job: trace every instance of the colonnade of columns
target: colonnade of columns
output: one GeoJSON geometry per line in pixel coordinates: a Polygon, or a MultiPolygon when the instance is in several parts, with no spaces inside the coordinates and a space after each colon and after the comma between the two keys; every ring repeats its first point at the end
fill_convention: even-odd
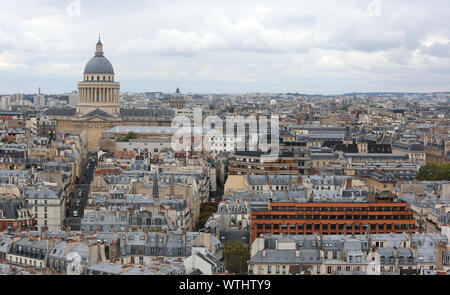
{"type": "Polygon", "coordinates": [[[80,87],[78,95],[78,101],[84,103],[120,103],[120,88],[110,87],[80,87]]]}

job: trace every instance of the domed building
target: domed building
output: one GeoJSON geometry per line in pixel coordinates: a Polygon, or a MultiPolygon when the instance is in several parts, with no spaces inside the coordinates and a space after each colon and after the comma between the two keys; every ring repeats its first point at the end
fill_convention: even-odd
{"type": "Polygon", "coordinates": [[[83,77],[83,81],[78,83],[78,100],[76,108],[52,108],[47,110],[42,114],[57,120],[57,132],[64,132],[81,131],[86,133],[87,139],[88,149],[92,151],[97,150],[99,141],[102,136],[104,131],[111,129],[117,126],[170,126],[175,114],[173,110],[161,108],[135,109],[127,109],[121,108],[120,99],[120,83],[115,80],[115,72],[112,64],[104,55],[102,42],[99,37],[96,47],[95,55],[90,59],[84,68],[83,77]]]}
{"type": "Polygon", "coordinates": [[[78,95],[77,116],[84,116],[89,113],[101,111],[106,113],[113,117],[120,117],[120,83],[114,81],[115,74],[111,62],[104,56],[103,45],[99,38],[96,48],[95,56],[91,58],[85,67],[83,75],[84,80],[78,83],[78,95]]]}

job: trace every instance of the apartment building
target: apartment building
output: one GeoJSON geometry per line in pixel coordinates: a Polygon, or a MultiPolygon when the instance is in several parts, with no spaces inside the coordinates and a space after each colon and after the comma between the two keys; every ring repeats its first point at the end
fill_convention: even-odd
{"type": "Polygon", "coordinates": [[[360,201],[356,202],[351,200],[340,202],[322,200],[318,202],[308,202],[304,203],[292,202],[269,202],[268,210],[255,210],[251,212],[251,241],[260,236],[266,233],[279,234],[283,233],[288,234],[312,234],[316,233],[328,235],[348,233],[357,234],[363,234],[367,232],[376,233],[388,233],[415,232],[415,222],[411,210],[407,208],[407,204],[402,202],[396,202],[385,200],[360,201]]]}
{"type": "Polygon", "coordinates": [[[270,174],[275,175],[299,175],[299,169],[298,162],[294,158],[294,153],[287,151],[280,151],[280,154],[277,159],[269,162],[264,162],[264,153],[257,151],[235,151],[229,160],[229,168],[228,166],[229,175],[266,175],[270,174]]]}

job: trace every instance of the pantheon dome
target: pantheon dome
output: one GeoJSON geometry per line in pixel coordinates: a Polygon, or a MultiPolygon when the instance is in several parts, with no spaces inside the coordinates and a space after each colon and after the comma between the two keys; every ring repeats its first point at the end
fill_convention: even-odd
{"type": "Polygon", "coordinates": [[[112,65],[110,61],[105,57],[104,57],[102,48],[103,46],[100,40],[99,40],[97,44],[97,48],[101,50],[97,50],[94,57],[92,57],[86,65],[84,71],[84,75],[91,74],[104,74],[115,75],[114,70],[112,65]]]}
{"type": "Polygon", "coordinates": [[[78,84],[78,90],[77,117],[83,117],[102,116],[120,118],[120,84],[114,80],[115,75],[113,67],[110,61],[104,56],[103,45],[100,38],[96,45],[96,49],[94,57],[91,58],[85,67],[83,75],[83,81],[78,84]]]}

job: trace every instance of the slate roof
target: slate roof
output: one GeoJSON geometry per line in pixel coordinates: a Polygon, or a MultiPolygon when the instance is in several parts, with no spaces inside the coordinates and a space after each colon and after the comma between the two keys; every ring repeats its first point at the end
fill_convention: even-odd
{"type": "Polygon", "coordinates": [[[96,116],[108,118],[112,118],[113,116],[106,112],[98,108],[97,109],[88,113],[83,116],[83,118],[88,118],[96,116]]]}
{"type": "Polygon", "coordinates": [[[51,108],[43,112],[43,115],[46,116],[74,116],[76,113],[76,108],[51,108]]]}
{"type": "Polygon", "coordinates": [[[173,117],[175,116],[175,112],[173,110],[160,108],[137,109],[123,109],[123,107],[120,111],[120,116],[123,117],[173,117]]]}
{"type": "Polygon", "coordinates": [[[21,209],[23,206],[20,200],[9,200],[11,201],[4,200],[0,200],[0,208],[3,212],[4,218],[9,219],[14,219],[18,218],[18,214],[17,210],[21,209]]]}
{"type": "Polygon", "coordinates": [[[321,263],[320,253],[320,249],[303,249],[299,251],[299,257],[296,256],[296,250],[277,250],[267,249],[265,257],[263,254],[263,251],[258,251],[255,255],[251,257],[250,262],[253,263],[270,263],[293,264],[314,264],[321,263]]]}
{"type": "Polygon", "coordinates": [[[26,190],[23,192],[23,196],[29,199],[59,199],[60,197],[56,192],[49,190],[42,190],[36,191],[30,190],[26,190]]]}

